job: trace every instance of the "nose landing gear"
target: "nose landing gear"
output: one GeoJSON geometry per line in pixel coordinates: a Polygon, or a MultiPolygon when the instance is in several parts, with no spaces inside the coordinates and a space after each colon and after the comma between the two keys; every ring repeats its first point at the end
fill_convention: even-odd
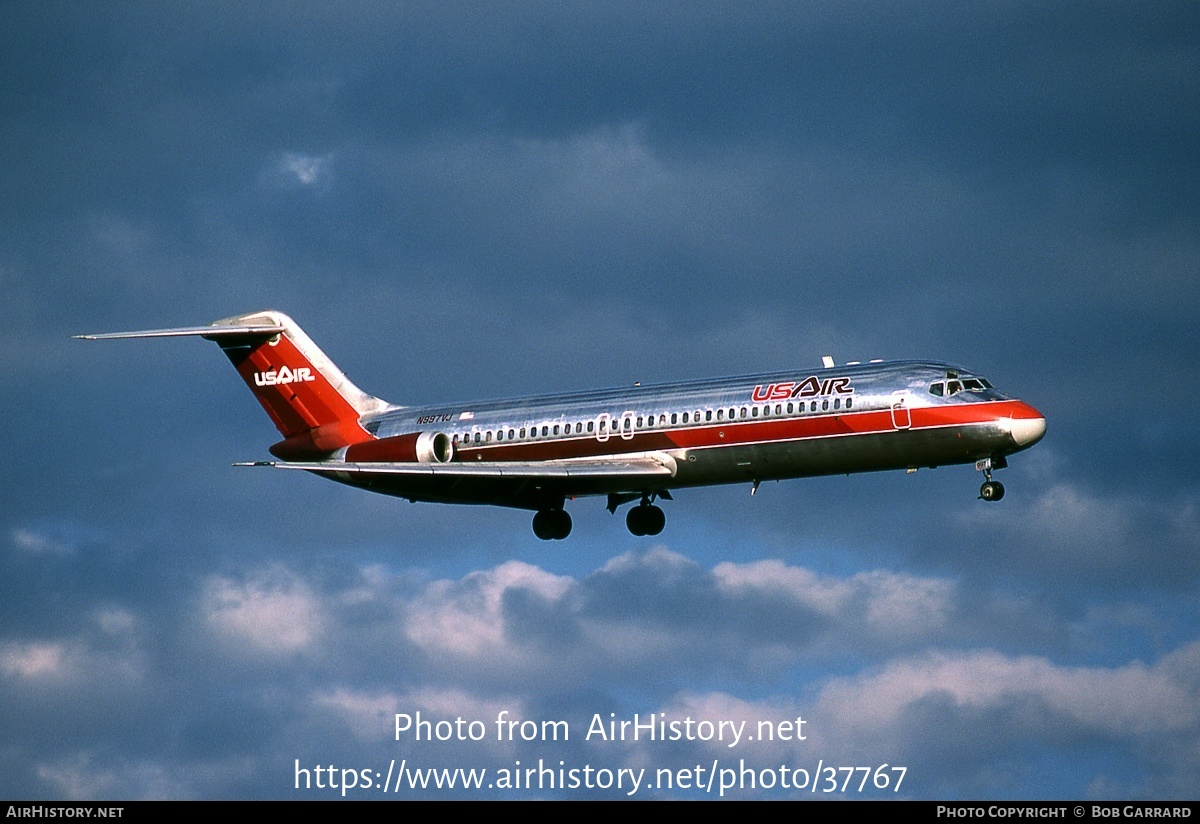
{"type": "Polygon", "coordinates": [[[992,479],[992,469],[1004,468],[1007,464],[1005,458],[988,458],[977,461],[976,468],[984,473],[986,479],[980,488],[979,499],[989,502],[1000,501],[1006,493],[1001,483],[992,479]]]}

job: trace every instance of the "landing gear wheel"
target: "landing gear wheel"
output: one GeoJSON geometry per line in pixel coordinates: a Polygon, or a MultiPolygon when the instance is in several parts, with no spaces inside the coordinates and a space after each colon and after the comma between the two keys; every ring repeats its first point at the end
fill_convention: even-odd
{"type": "Polygon", "coordinates": [[[626,519],[629,531],[635,536],[656,535],[662,532],[665,525],[665,515],[660,507],[644,503],[630,509],[626,519]]]}
{"type": "Polygon", "coordinates": [[[627,527],[630,533],[635,536],[642,536],[646,534],[642,525],[641,508],[639,505],[631,508],[627,514],[626,521],[627,527]]]}
{"type": "Polygon", "coordinates": [[[982,484],[979,497],[983,500],[991,502],[998,501],[1003,498],[1005,491],[1003,486],[1000,482],[989,480],[982,484]]]}
{"type": "Polygon", "coordinates": [[[559,540],[564,539],[571,533],[572,523],[570,516],[563,509],[545,509],[536,513],[532,523],[534,534],[541,540],[559,540]]]}

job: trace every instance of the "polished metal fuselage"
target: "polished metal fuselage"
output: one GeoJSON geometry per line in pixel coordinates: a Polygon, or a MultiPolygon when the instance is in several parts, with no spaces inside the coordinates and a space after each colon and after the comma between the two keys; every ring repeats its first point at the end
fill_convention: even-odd
{"type": "Polygon", "coordinates": [[[343,480],[378,491],[418,500],[482,503],[538,508],[557,498],[594,494],[645,494],[680,487],[970,463],[985,458],[999,458],[1026,447],[1013,437],[1012,421],[1037,415],[1036,410],[991,388],[938,397],[930,392],[930,385],[952,373],[962,380],[973,376],[964,369],[940,362],[908,361],[854,365],[669,384],[626,387],[561,395],[392,409],[363,422],[367,430],[380,439],[420,432],[442,432],[455,440],[455,462],[564,461],[646,453],[668,455],[675,465],[674,477],[650,480],[605,478],[561,484],[549,479],[498,495],[494,486],[460,478],[422,479],[382,478],[343,480]]]}

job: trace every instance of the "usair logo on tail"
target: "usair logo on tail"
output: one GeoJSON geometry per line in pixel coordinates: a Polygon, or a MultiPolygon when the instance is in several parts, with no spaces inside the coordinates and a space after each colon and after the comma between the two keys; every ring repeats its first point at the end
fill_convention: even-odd
{"type": "Polygon", "coordinates": [[[311,374],[311,370],[306,367],[301,367],[294,370],[284,366],[278,370],[254,373],[254,381],[257,386],[268,386],[298,382],[314,381],[315,377],[311,374]]]}

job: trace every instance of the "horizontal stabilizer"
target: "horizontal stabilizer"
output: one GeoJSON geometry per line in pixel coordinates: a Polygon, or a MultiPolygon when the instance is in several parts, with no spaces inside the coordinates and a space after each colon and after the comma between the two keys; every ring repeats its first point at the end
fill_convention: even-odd
{"type": "Polygon", "coordinates": [[[139,338],[201,336],[208,338],[227,336],[249,335],[253,336],[272,337],[285,331],[283,326],[275,324],[247,324],[245,325],[212,325],[110,333],[77,335],[72,337],[77,339],[92,340],[139,338]]]}

